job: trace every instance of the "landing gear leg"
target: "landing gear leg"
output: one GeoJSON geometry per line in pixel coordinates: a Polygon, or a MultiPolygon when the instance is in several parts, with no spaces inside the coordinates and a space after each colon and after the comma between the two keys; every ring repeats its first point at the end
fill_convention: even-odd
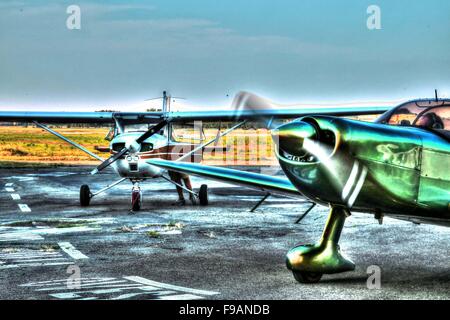
{"type": "Polygon", "coordinates": [[[337,207],[332,207],[329,214],[328,220],[319,243],[312,245],[302,245],[292,248],[287,254],[286,264],[288,269],[292,271],[295,279],[302,283],[315,283],[319,281],[323,274],[331,274],[354,270],[355,264],[341,253],[338,243],[346,218],[350,214],[345,208],[337,207]]]}
{"type": "Polygon", "coordinates": [[[140,210],[142,205],[142,194],[141,189],[138,182],[133,182],[132,195],[131,200],[132,208],[132,212],[136,212],[140,210]]]}
{"type": "Polygon", "coordinates": [[[89,206],[91,199],[96,196],[108,190],[126,180],[127,180],[127,178],[123,178],[119,180],[96,192],[92,193],[88,185],[82,185],[80,189],[80,202],[81,206],[85,207],[89,206]]]}

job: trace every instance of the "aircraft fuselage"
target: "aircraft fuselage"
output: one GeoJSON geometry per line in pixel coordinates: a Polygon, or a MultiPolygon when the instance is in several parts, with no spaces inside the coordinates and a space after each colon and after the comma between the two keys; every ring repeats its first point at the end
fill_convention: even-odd
{"type": "Polygon", "coordinates": [[[277,154],[282,168],[287,176],[303,195],[318,203],[343,207],[353,211],[369,212],[381,215],[391,215],[412,221],[449,225],[450,221],[450,143],[442,136],[419,127],[390,125],[357,121],[341,118],[322,116],[300,118],[275,130],[274,137],[279,140],[277,154]]]}
{"type": "MultiPolygon", "coordinates": [[[[148,159],[157,158],[175,160],[192,150],[192,144],[180,143],[169,140],[165,135],[155,134],[147,139],[139,146],[133,146],[133,144],[142,134],[142,132],[129,132],[116,135],[111,141],[110,148],[112,154],[119,152],[124,147],[128,147],[133,151],[125,155],[113,164],[112,166],[121,177],[139,180],[143,180],[151,178],[156,178],[162,175],[164,170],[158,167],[152,165],[147,162],[148,159]]],[[[201,160],[201,154],[195,154],[191,157],[187,157],[186,161],[199,161],[199,156],[201,160]]]]}

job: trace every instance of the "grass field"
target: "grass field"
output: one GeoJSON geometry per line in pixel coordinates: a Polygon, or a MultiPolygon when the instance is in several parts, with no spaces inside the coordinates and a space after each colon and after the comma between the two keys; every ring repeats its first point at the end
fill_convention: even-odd
{"type": "MultiPolygon", "coordinates": [[[[68,165],[86,165],[98,163],[86,154],[43,130],[35,127],[0,127],[0,166],[47,166],[63,164],[68,165]]],[[[245,130],[239,129],[221,139],[217,146],[223,148],[227,148],[227,152],[205,152],[203,163],[217,165],[271,165],[276,163],[272,150],[272,141],[266,130],[245,130]]],[[[97,154],[105,158],[109,155],[95,150],[95,146],[109,146],[109,142],[104,139],[109,130],[108,128],[59,128],[55,130],[97,154]]],[[[214,138],[217,132],[215,129],[206,129],[205,133],[208,140],[214,138]]],[[[175,134],[185,137],[191,134],[187,131],[179,131],[175,134]]]]}

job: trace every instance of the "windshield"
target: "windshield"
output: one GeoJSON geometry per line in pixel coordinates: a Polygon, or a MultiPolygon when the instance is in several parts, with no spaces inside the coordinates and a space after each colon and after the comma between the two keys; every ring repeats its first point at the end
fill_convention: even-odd
{"type": "MultiPolygon", "coordinates": [[[[149,130],[155,124],[149,124],[146,123],[142,124],[128,124],[124,125],[124,131],[125,133],[138,132],[145,132],[149,130]]],[[[157,132],[157,134],[162,135],[164,135],[164,128],[157,132]]]]}
{"type": "Polygon", "coordinates": [[[124,126],[124,131],[127,132],[144,132],[148,130],[149,129],[149,125],[147,124],[128,124],[124,126]]]}

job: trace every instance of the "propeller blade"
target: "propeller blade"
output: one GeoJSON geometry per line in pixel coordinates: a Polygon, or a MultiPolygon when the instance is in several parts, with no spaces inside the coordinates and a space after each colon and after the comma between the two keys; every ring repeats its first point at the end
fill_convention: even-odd
{"type": "MultiPolygon", "coordinates": [[[[110,157],[98,166],[90,174],[94,175],[103,170],[118,160],[124,155],[131,151],[130,150],[129,148],[125,147],[119,152],[110,157]]],[[[140,145],[147,139],[156,133],[168,124],[168,120],[163,120],[157,124],[152,127],[142,135],[134,142],[138,144],[139,145],[140,145]]]]}
{"type": "Polygon", "coordinates": [[[239,118],[243,114],[249,114],[253,115],[255,119],[263,123],[268,129],[272,129],[277,126],[273,123],[273,118],[267,115],[267,111],[273,110],[277,108],[277,105],[270,101],[264,98],[258,96],[248,92],[242,91],[235,95],[232,106],[236,112],[236,117],[239,118]]]}
{"type": "Polygon", "coordinates": [[[115,162],[119,159],[129,151],[127,148],[123,148],[121,151],[108,158],[108,159],[103,162],[92,171],[91,174],[94,175],[99,172],[103,170],[115,162]]]}
{"type": "Polygon", "coordinates": [[[168,124],[168,120],[164,120],[152,127],[145,133],[136,140],[137,143],[140,144],[153,135],[159,131],[163,128],[168,124]]]}

